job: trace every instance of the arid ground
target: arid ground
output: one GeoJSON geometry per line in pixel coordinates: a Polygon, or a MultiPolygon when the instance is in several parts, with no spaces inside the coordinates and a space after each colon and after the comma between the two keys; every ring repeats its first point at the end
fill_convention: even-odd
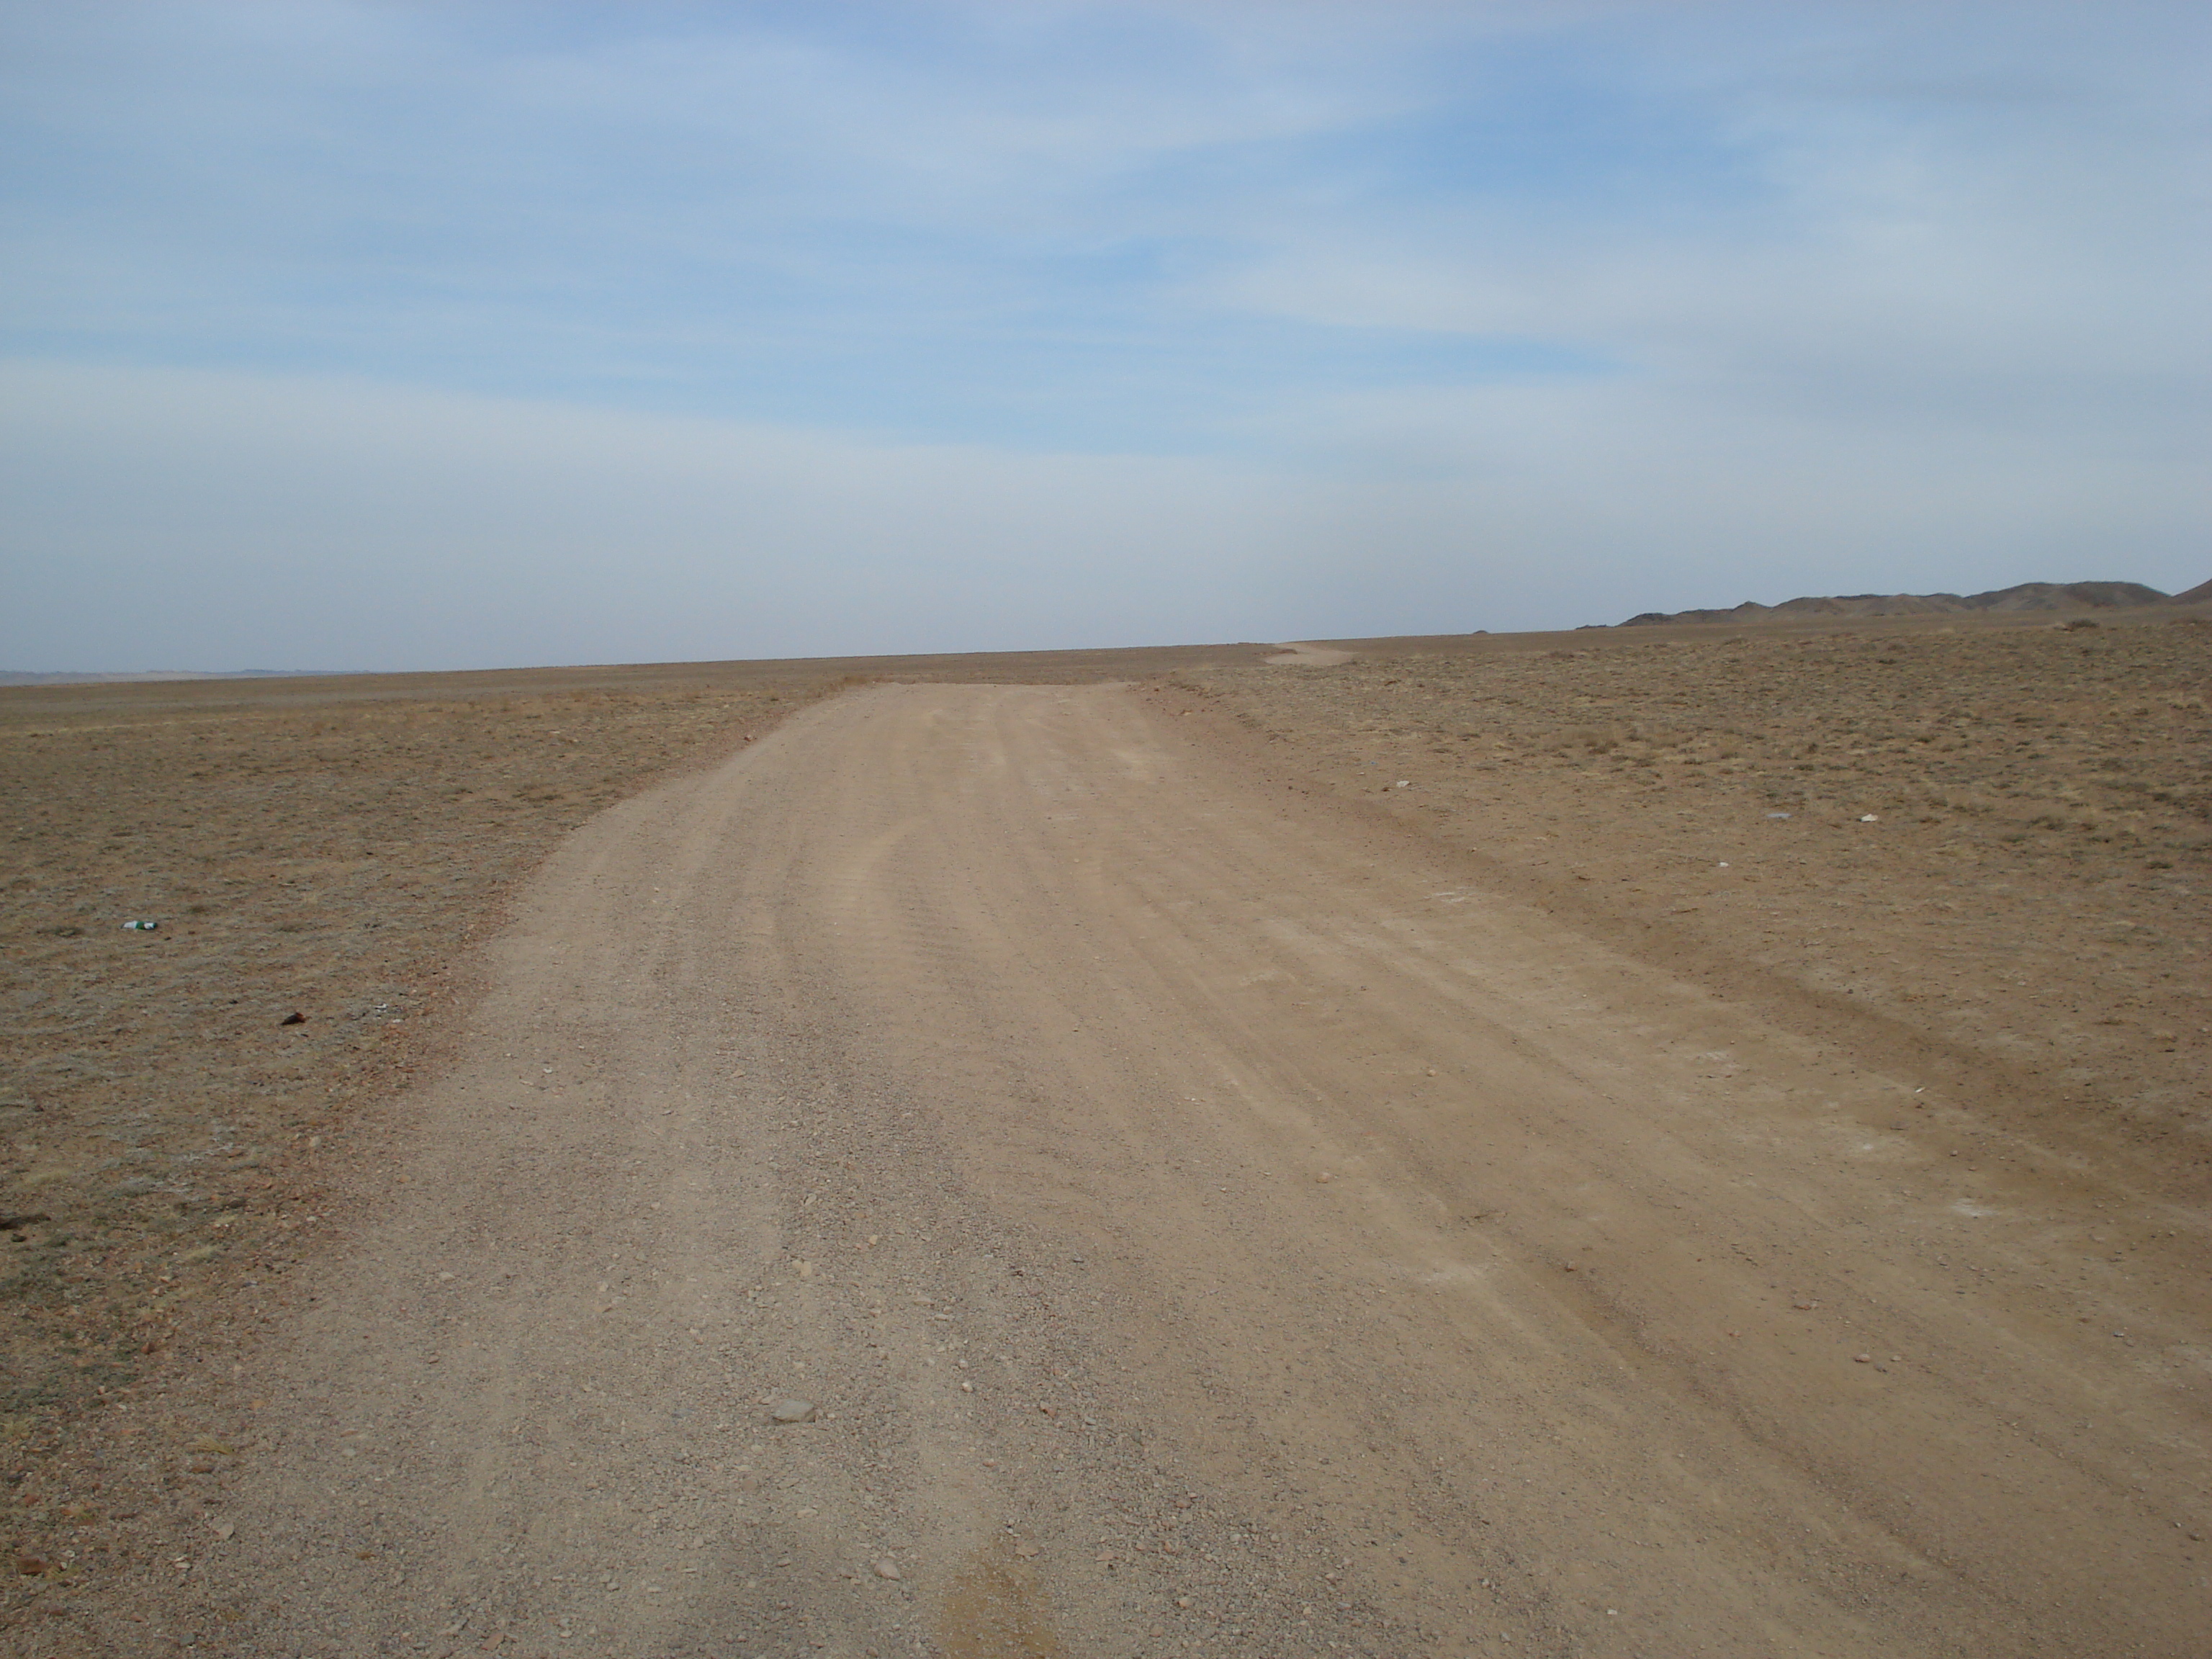
{"type": "Polygon", "coordinates": [[[2199,1655],[2212,1620],[2212,1117],[2206,1097],[2212,634],[2197,606],[2077,624],[1932,617],[1109,653],[0,690],[6,872],[0,1300],[0,1650],[25,1656],[256,1655],[2199,1655]]]}

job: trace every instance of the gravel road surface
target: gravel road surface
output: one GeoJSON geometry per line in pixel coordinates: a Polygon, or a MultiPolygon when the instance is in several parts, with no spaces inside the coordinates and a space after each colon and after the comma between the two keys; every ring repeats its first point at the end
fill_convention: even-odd
{"type": "Polygon", "coordinates": [[[2113,1261],[2086,1229],[2131,1196],[2025,1141],[1965,1140],[1924,1079],[1770,1023],[1472,884],[1448,851],[1256,778],[1121,687],[883,685],[811,708],[726,764],[612,808],[570,838],[525,894],[459,1064],[419,1096],[348,1249],[313,1275],[265,1370],[259,1447],[191,1570],[200,1650],[247,1654],[767,1655],[1670,1655],[2202,1654],[2208,1601],[2202,1291],[2113,1261]]]}

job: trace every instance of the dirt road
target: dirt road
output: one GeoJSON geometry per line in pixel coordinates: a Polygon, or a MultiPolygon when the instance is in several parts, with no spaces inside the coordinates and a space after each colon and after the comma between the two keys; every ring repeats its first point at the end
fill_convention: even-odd
{"type": "Polygon", "coordinates": [[[2166,1267],[2153,1231],[2201,1253],[2203,1212],[2166,1212],[2025,1143],[1977,1135],[1922,1079],[1770,1025],[1471,885],[1445,853],[1249,778],[1118,688],[882,686],[810,709],[726,766],[613,808],[574,836],[529,890],[460,1065],[420,1098],[344,1260],[318,1272],[311,1313],[269,1359],[260,1429],[166,1638],[235,1653],[1031,1655],[1249,1654],[1827,1655],[2202,1653],[2208,1591],[2204,1286],[2166,1267]]]}

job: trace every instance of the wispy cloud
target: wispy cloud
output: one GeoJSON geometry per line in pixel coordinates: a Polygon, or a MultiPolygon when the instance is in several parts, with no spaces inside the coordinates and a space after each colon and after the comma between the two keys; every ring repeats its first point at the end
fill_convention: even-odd
{"type": "MultiPolygon", "coordinates": [[[[1020,504],[1008,538],[1083,542],[1139,477],[1210,535],[1126,526],[1175,543],[1186,580],[1109,606],[1076,577],[1014,584],[951,538],[912,543],[903,582],[969,602],[900,609],[884,638],[807,574],[810,522],[825,549],[860,534],[832,487],[750,555],[757,583],[815,596],[785,615],[793,648],[841,650],[838,616],[872,647],[1092,638],[1105,618],[1135,639],[1258,631],[1534,625],[1803,587],[1930,586],[2090,573],[2193,583],[2212,516],[2198,477],[2207,379],[2203,15],[2182,5],[1765,4],[665,4],[0,6],[0,136],[20,159],[0,193],[9,253],[3,349],[71,419],[29,420],[56,468],[27,478],[5,555],[16,577],[63,605],[71,562],[167,569],[59,491],[103,465],[102,434],[129,430],[141,507],[216,546],[251,541],[270,411],[310,401],[334,500],[348,469],[343,407],[382,433],[395,398],[489,420],[523,477],[530,443],[562,453],[563,521],[623,546],[624,520],[577,495],[634,506],[637,435],[669,420],[723,457],[805,454],[884,507],[883,549],[923,489],[914,454],[1020,504]],[[173,387],[231,387],[222,499],[181,490],[158,457],[206,449],[173,387]],[[550,434],[588,428],[628,459],[568,453],[550,434]]],[[[528,536],[499,538],[426,452],[403,465],[374,441],[391,511],[313,528],[312,500],[287,509],[289,559],[313,562],[316,546],[447,547],[451,599],[500,584],[528,536]]],[[[527,655],[681,654],[579,605],[574,627],[498,647],[527,655]]],[[[82,653],[58,611],[0,642],[26,665],[82,653]]],[[[397,660],[408,631],[361,631],[355,660],[397,660]]],[[[697,538],[722,510],[687,484],[697,538]]]]}

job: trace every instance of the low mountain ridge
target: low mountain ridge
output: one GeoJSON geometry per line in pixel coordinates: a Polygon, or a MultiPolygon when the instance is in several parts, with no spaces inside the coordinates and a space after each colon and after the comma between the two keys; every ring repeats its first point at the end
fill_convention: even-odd
{"type": "Polygon", "coordinates": [[[2142,584],[2121,581],[2087,581],[2069,583],[2030,582],[1971,595],[1948,593],[1800,597],[1771,607],[1749,601],[1729,609],[1693,609],[1673,613],[1647,612],[1631,617],[1620,626],[1716,622],[1747,622],[1774,618],[1825,617],[1880,617],[1946,613],[2047,611],[2127,608],[2195,602],[2212,597],[2212,581],[2174,596],[2142,584]]]}

